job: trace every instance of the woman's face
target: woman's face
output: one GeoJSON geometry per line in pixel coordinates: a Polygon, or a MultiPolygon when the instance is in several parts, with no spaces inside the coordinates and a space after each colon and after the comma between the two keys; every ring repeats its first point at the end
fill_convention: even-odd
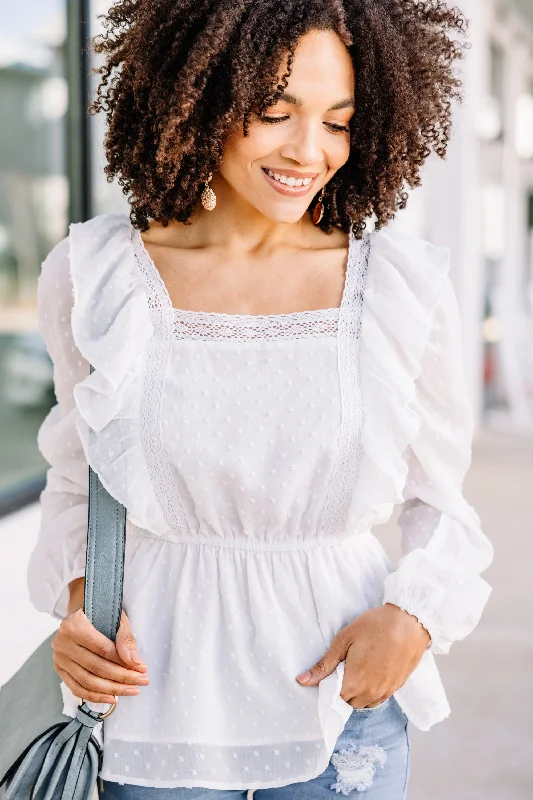
{"type": "Polygon", "coordinates": [[[241,128],[230,136],[225,146],[220,174],[226,185],[220,187],[218,178],[212,182],[216,191],[233,192],[269,219],[276,222],[293,223],[301,219],[316,194],[346,162],[349,156],[350,142],[349,122],[354,112],[354,88],[355,78],[351,58],[340,38],[333,31],[312,31],[301,39],[296,50],[292,70],[283,98],[264,111],[263,118],[252,116],[248,137],[244,137],[241,128]]]}

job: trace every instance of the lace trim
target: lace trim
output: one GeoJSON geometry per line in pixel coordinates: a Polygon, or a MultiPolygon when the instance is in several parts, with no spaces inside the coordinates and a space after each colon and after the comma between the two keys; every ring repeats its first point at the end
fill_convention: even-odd
{"type": "Polygon", "coordinates": [[[149,472],[156,497],[166,521],[174,529],[190,531],[188,522],[161,437],[160,416],[164,378],[171,350],[171,335],[172,311],[166,289],[158,271],[153,266],[144,247],[139,247],[140,232],[131,225],[131,232],[135,263],[147,288],[147,300],[154,333],[147,347],[143,365],[142,384],[142,396],[140,416],[141,439],[149,472]]]}
{"type": "Polygon", "coordinates": [[[337,339],[338,370],[340,385],[342,417],[338,451],[325,507],[321,532],[325,536],[333,536],[344,529],[351,497],[358,476],[363,451],[362,444],[363,405],[359,363],[360,339],[363,296],[366,280],[370,250],[370,239],[356,240],[351,232],[345,288],[340,310],[337,339]]]}
{"type": "Polygon", "coordinates": [[[276,315],[229,315],[211,312],[192,312],[173,308],[166,286],[145,247],[139,231],[132,226],[132,240],[136,264],[147,287],[148,301],[154,334],[147,349],[143,370],[143,401],[141,411],[141,436],[155,493],[166,520],[172,528],[190,530],[179,491],[175,481],[161,437],[160,418],[162,392],[177,316],[184,315],[200,323],[206,318],[227,323],[234,332],[236,322],[240,335],[242,322],[254,339],[259,326],[261,334],[271,327],[278,338],[282,329],[284,339],[289,336],[288,329],[294,330],[294,326],[307,331],[309,323],[317,326],[322,335],[331,335],[329,325],[335,321],[336,327],[342,417],[337,457],[326,501],[321,530],[323,536],[333,536],[344,529],[352,491],[358,475],[362,454],[361,432],[363,421],[363,411],[359,367],[360,334],[363,299],[370,249],[370,239],[358,240],[350,233],[345,283],[340,308],[276,315]],[[280,322],[280,328],[272,324],[280,322]]]}
{"type": "Polygon", "coordinates": [[[259,315],[229,314],[216,312],[194,311],[173,308],[173,334],[175,338],[183,340],[208,341],[235,341],[241,343],[258,339],[267,340],[315,338],[336,336],[339,314],[339,308],[331,308],[282,314],[259,315]]]}
{"type": "Polygon", "coordinates": [[[176,339],[195,341],[234,341],[239,343],[261,339],[269,340],[315,338],[336,336],[340,309],[337,307],[278,314],[257,315],[185,310],[173,307],[167,290],[154,263],[146,249],[140,233],[135,229],[134,245],[137,259],[143,264],[144,272],[148,275],[156,273],[151,282],[161,283],[162,300],[169,307],[172,318],[172,334],[176,339]]]}

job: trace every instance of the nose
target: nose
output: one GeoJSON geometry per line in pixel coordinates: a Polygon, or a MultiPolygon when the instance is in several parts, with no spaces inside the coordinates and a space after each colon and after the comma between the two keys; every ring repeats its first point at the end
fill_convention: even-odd
{"type": "Polygon", "coordinates": [[[283,146],[280,151],[281,156],[294,161],[303,166],[315,168],[319,165],[324,164],[325,160],[320,140],[320,131],[312,124],[298,126],[298,127],[292,130],[290,138],[283,146]]]}

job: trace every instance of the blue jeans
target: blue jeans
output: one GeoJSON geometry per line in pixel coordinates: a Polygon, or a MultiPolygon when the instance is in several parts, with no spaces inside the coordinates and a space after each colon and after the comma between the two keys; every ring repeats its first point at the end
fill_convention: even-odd
{"type": "Polygon", "coordinates": [[[331,759],[325,771],[311,780],[275,788],[255,789],[253,793],[246,790],[219,790],[203,788],[155,788],[107,781],[103,782],[103,794],[99,785],[100,800],[246,800],[251,797],[256,800],[331,800],[332,794],[353,795],[364,792],[366,800],[405,800],[409,768],[409,742],[407,728],[407,718],[393,696],[375,709],[354,709],[336,743],[331,759]]]}

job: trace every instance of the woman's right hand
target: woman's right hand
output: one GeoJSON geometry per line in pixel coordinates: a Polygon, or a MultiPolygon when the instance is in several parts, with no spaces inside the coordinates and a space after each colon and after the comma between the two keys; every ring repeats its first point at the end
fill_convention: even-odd
{"type": "Polygon", "coordinates": [[[135,639],[131,630],[129,620],[123,610],[115,643],[102,634],[91,624],[83,610],[83,579],[79,579],[71,584],[71,599],[69,605],[69,612],[62,622],[52,642],[54,657],[54,664],[56,671],[75,696],[94,703],[114,703],[115,696],[124,695],[131,696],[139,694],[139,686],[149,685],[149,679],[146,675],[147,667],[139,658],[135,639]]]}

